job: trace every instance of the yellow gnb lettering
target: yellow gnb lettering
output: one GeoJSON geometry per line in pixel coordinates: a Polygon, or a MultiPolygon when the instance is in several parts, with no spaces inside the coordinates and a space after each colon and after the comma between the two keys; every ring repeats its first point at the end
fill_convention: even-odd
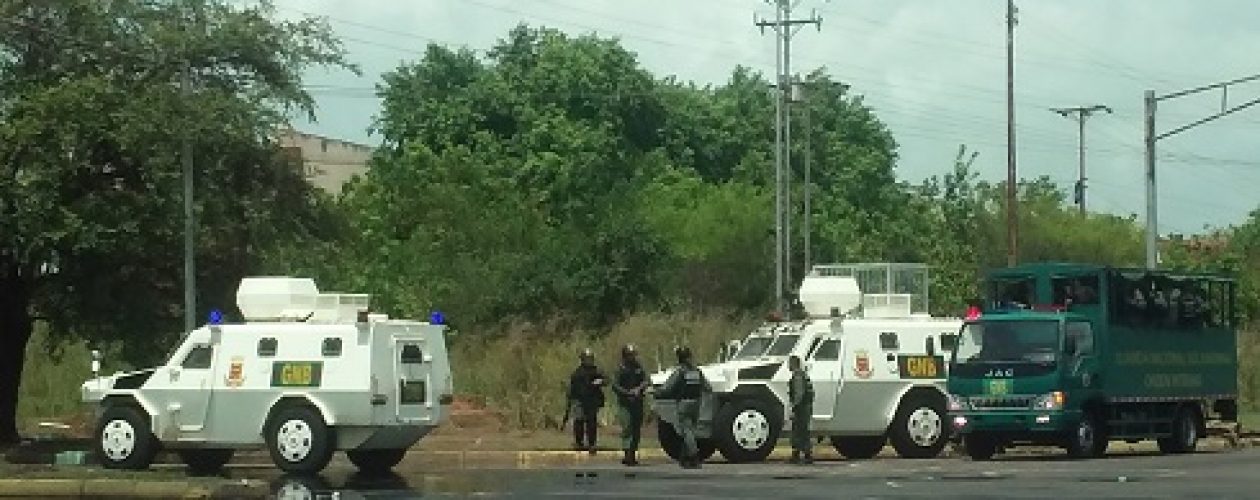
{"type": "Polygon", "coordinates": [[[281,380],[284,385],[307,385],[311,384],[312,372],[310,364],[289,364],[284,366],[281,373],[281,380]]]}
{"type": "Polygon", "coordinates": [[[913,357],[907,359],[906,368],[909,376],[917,378],[933,378],[937,376],[937,367],[934,359],[925,357],[913,357]]]}

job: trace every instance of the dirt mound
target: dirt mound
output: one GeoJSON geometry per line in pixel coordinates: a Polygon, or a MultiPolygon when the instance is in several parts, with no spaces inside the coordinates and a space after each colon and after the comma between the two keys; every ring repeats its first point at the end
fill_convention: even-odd
{"type": "Polygon", "coordinates": [[[486,408],[483,399],[467,396],[456,396],[451,406],[450,424],[455,427],[463,429],[475,429],[496,431],[504,429],[505,417],[501,413],[486,408]]]}

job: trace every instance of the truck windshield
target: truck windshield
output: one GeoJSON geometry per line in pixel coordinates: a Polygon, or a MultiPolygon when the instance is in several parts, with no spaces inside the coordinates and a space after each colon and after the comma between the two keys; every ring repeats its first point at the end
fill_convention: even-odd
{"type": "Polygon", "coordinates": [[[791,352],[800,337],[799,335],[780,335],[766,354],[768,356],[786,356],[791,352]]]}
{"type": "Polygon", "coordinates": [[[1013,362],[1054,363],[1057,354],[1060,334],[1059,321],[1033,320],[1031,321],[984,321],[966,324],[962,330],[955,353],[956,363],[1013,362]]]}
{"type": "Polygon", "coordinates": [[[751,337],[746,340],[743,345],[734,358],[737,360],[745,360],[758,358],[766,352],[774,337],[766,336],[759,337],[751,337]]]}

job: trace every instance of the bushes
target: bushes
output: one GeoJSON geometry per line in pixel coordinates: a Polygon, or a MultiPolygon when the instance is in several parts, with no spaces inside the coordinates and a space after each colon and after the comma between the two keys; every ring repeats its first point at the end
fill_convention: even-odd
{"type": "MultiPolygon", "coordinates": [[[[715,360],[718,347],[726,340],[745,336],[757,322],[748,318],[730,318],[719,315],[687,315],[637,314],[625,318],[600,335],[593,331],[567,329],[556,322],[540,324],[514,324],[497,336],[468,337],[451,340],[452,363],[457,391],[466,396],[482,399],[487,406],[502,412],[510,426],[530,429],[559,427],[565,411],[565,394],[569,375],[577,364],[577,355],[583,347],[589,347],[595,351],[598,366],[612,377],[618,365],[620,348],[627,343],[634,343],[640,350],[640,360],[650,373],[674,365],[672,350],[676,344],[685,343],[691,347],[700,361],[715,360]]],[[[610,420],[612,413],[606,411],[600,419],[610,420]]],[[[610,392],[608,402],[614,401],[610,392]]]]}

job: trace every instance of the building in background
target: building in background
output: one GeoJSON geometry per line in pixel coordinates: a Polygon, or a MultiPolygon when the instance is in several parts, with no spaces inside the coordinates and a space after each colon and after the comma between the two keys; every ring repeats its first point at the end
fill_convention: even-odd
{"type": "Polygon", "coordinates": [[[300,163],[307,178],[313,185],[333,194],[340,193],[342,186],[356,175],[364,175],[368,168],[368,163],[374,151],[372,147],[343,140],[324,137],[295,130],[290,128],[280,132],[278,136],[279,143],[286,153],[300,163]]]}

